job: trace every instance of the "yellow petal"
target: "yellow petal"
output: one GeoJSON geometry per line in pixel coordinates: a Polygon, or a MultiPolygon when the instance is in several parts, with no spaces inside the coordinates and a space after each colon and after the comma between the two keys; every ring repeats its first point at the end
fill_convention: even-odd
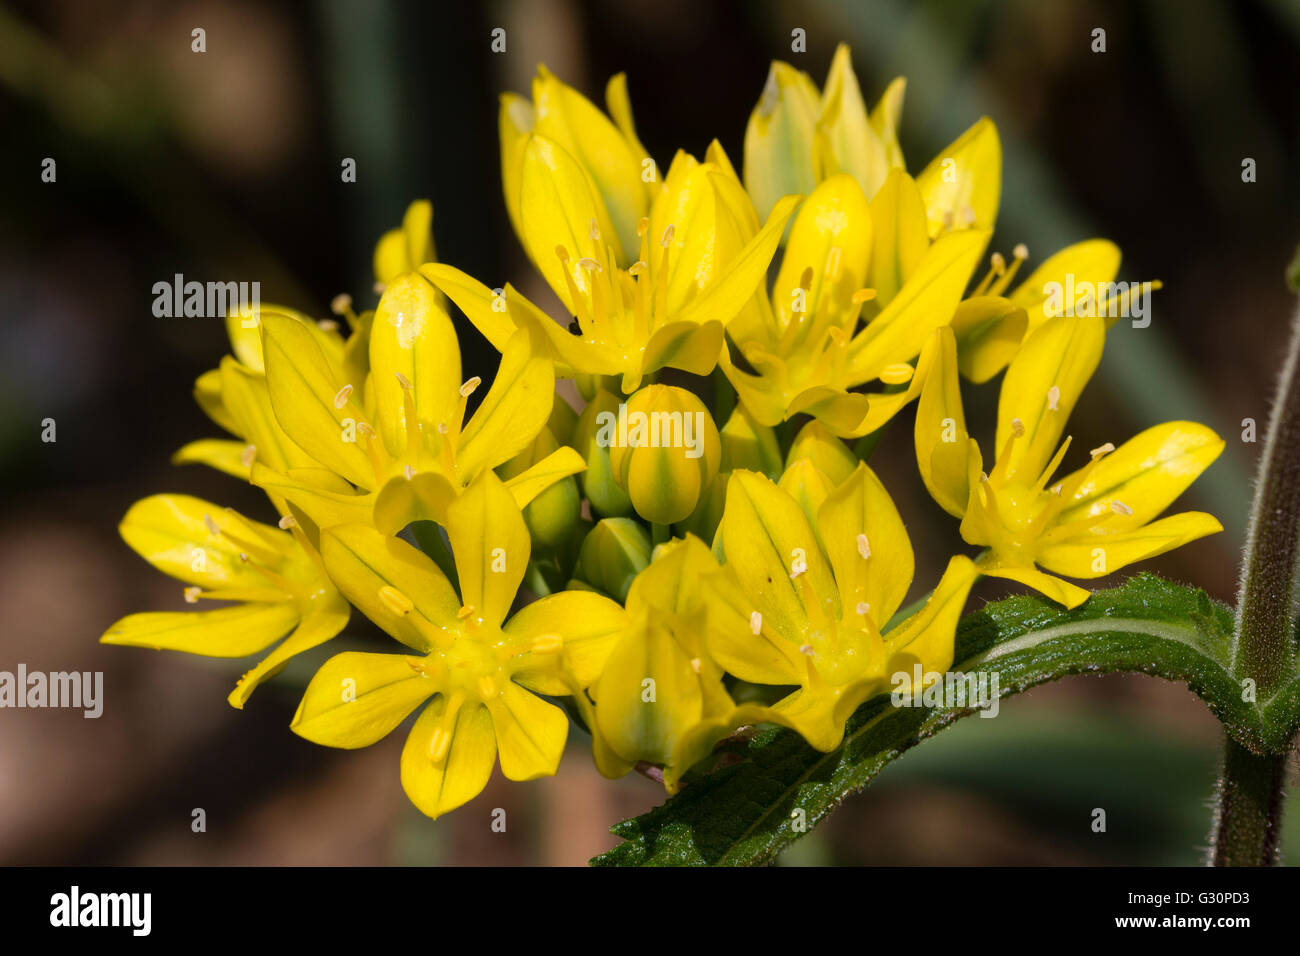
{"type": "Polygon", "coordinates": [[[245,456],[248,444],[241,441],[214,439],[202,439],[188,443],[174,453],[171,460],[173,464],[203,464],[229,475],[247,480],[249,476],[249,464],[245,464],[245,456]]]}
{"type": "Polygon", "coordinates": [[[857,181],[867,196],[874,195],[889,172],[890,160],[884,143],[870,119],[852,64],[848,44],[841,43],[837,46],[824,89],[818,129],[825,133],[839,168],[857,181]]]}
{"type": "Polygon", "coordinates": [[[100,643],[175,651],[217,658],[238,658],[257,653],[285,635],[298,623],[300,612],[294,603],[286,601],[277,603],[251,603],[209,611],[189,612],[148,612],[129,615],[114,623],[100,639],[100,643]]]}
{"type": "Polygon", "coordinates": [[[808,197],[795,219],[772,293],[773,310],[784,327],[793,321],[809,321],[812,316],[843,326],[850,313],[859,308],[851,299],[866,283],[866,273],[872,249],[872,220],[867,201],[857,181],[846,175],[837,175],[824,181],[808,197]],[[802,286],[804,273],[811,268],[811,280],[806,289],[802,286]]]}
{"type": "Polygon", "coordinates": [[[445,520],[446,508],[456,498],[457,490],[446,477],[436,472],[421,472],[409,478],[399,475],[387,481],[374,500],[373,522],[377,530],[385,534],[396,534],[414,521],[431,520],[441,524],[445,520]]]}
{"type": "Polygon", "coordinates": [[[788,401],[786,408],[786,420],[798,414],[807,414],[822,422],[835,434],[848,436],[865,434],[865,424],[872,412],[878,397],[854,392],[830,386],[819,386],[803,390],[788,401]]]}
{"type": "Polygon", "coordinates": [[[531,547],[530,539],[520,511],[509,491],[494,473],[486,470],[447,510],[446,529],[455,559],[463,604],[494,624],[500,624],[510,609],[527,568],[531,547]]]}
{"type": "Polygon", "coordinates": [[[981,562],[978,566],[982,574],[1017,581],[1070,609],[1077,607],[1091,596],[1091,592],[1055,576],[1038,570],[1031,565],[1001,566],[981,562]]]}
{"type": "Polygon", "coordinates": [[[1028,325],[1028,319],[1025,310],[1002,298],[990,296],[968,298],[958,306],[951,323],[957,342],[958,369],[963,376],[978,385],[991,379],[1011,361],[1019,347],[1028,325]]]}
{"type": "Polygon", "coordinates": [[[871,123],[884,145],[889,163],[892,168],[902,168],[905,162],[898,140],[897,131],[901,116],[906,85],[905,77],[897,77],[891,82],[870,114],[871,123]]]}
{"type": "MultiPolygon", "coordinates": [[[[1086,469],[1086,477],[1071,496],[1069,505],[1058,515],[1057,524],[1065,524],[1088,517],[1105,516],[1104,527],[1107,531],[1130,530],[1147,523],[1167,508],[1222,452],[1225,442],[1209,428],[1194,422],[1174,421],[1147,429],[1086,469]]],[[[1066,479],[1070,488],[1075,482],[1066,479]]]]}
{"type": "Polygon", "coordinates": [[[933,243],[904,286],[885,308],[851,343],[850,352],[855,382],[865,382],[877,378],[886,367],[892,364],[909,361],[920,353],[922,347],[935,328],[950,321],[989,238],[988,230],[971,229],[945,234],[933,243]]]}
{"type": "Polygon", "coordinates": [[[447,579],[432,559],[401,539],[381,534],[373,528],[363,525],[345,525],[321,531],[321,553],[331,579],[348,600],[386,632],[409,647],[424,651],[432,650],[436,630],[455,624],[461,604],[447,579]]]}
{"type": "Polygon", "coordinates": [[[1077,243],[1055,253],[1033,271],[1008,297],[1017,306],[1026,310],[1030,332],[1035,330],[1052,315],[1072,313],[1085,289],[1113,281],[1119,270],[1121,255],[1119,248],[1109,240],[1094,239],[1077,243]],[[1074,292],[1067,302],[1066,291],[1074,292]]]}
{"type": "Polygon", "coordinates": [[[444,728],[447,706],[446,695],[439,695],[425,709],[416,722],[404,746],[401,757],[401,782],[410,800],[426,815],[435,818],[468,802],[481,793],[490,778],[496,757],[496,742],[491,716],[486,707],[476,703],[463,706],[451,717],[452,725],[444,728]],[[444,743],[434,738],[442,733],[450,733],[450,743],[444,743]]]}
{"type": "Polygon", "coordinates": [[[807,75],[780,61],[774,61],[759,100],[748,122],[744,142],[744,183],[761,218],[765,218],[782,197],[793,194],[806,194],[814,188],[816,182],[813,164],[813,141],[821,104],[816,86],[807,75]]]}
{"type": "Polygon", "coordinates": [[[914,180],[902,169],[893,169],[869,203],[873,226],[873,245],[868,285],[876,290],[878,303],[889,304],[920,265],[929,248],[928,226],[922,196],[914,180]]]}
{"type": "Polygon", "coordinates": [[[339,368],[329,361],[309,330],[294,319],[264,312],[262,319],[263,338],[270,398],[277,420],[293,441],[319,462],[359,486],[368,487],[374,479],[374,471],[366,454],[356,442],[344,440],[356,423],[366,420],[355,390],[363,384],[341,382],[339,368]],[[342,392],[345,385],[354,385],[352,393],[342,392]]]}
{"type": "Polygon", "coordinates": [[[946,672],[953,663],[955,631],[970,590],[980,574],[975,563],[963,556],[955,556],[950,561],[933,592],[921,610],[886,635],[891,653],[886,668],[887,674],[911,673],[918,662],[923,672],[946,672]]]}
{"type": "Polygon", "coordinates": [[[863,601],[868,605],[871,618],[882,623],[889,620],[901,604],[911,583],[915,567],[913,551],[901,518],[884,486],[872,471],[862,462],[848,480],[831,492],[818,511],[817,526],[834,571],[842,608],[854,608],[863,601]]]}
{"type": "Polygon", "coordinates": [[[227,355],[222,361],[219,371],[223,400],[231,416],[238,424],[239,432],[246,442],[254,448],[253,460],[278,471],[307,467],[318,467],[316,461],[289,438],[275,417],[265,376],[251,372],[243,365],[227,355]]]}
{"type": "Polygon", "coordinates": [[[347,749],[369,746],[386,736],[423,702],[439,690],[438,683],[421,672],[423,658],[407,655],[346,652],[331,657],[315,674],[306,689],[290,726],[295,733],[317,744],[347,749]]]}
{"type": "Polygon", "coordinates": [[[213,369],[202,374],[196,380],[193,391],[195,401],[209,418],[226,431],[236,435],[240,435],[239,427],[225,407],[221,389],[221,376],[219,370],[213,369]]]}
{"type": "Polygon", "coordinates": [[[787,469],[800,459],[809,459],[834,485],[838,485],[849,477],[857,467],[858,458],[826,425],[814,420],[802,427],[795,437],[784,463],[787,469]]]}
{"type": "Polygon", "coordinates": [[[486,705],[491,715],[503,774],[510,780],[525,781],[553,775],[558,768],[568,731],[568,719],[562,710],[512,683],[507,683],[499,697],[487,701],[486,705]]]}
{"type": "Polygon", "coordinates": [[[585,97],[561,81],[543,67],[533,84],[534,128],[537,133],[557,142],[586,170],[608,213],[615,235],[601,237],[613,246],[620,262],[624,255],[631,256],[639,245],[636,229],[637,223],[647,212],[647,195],[641,176],[644,153],[633,146],[613,122],[585,97]]]}
{"type": "Polygon", "coordinates": [[[442,263],[430,263],[421,267],[419,272],[457,305],[476,328],[498,351],[502,351],[517,328],[509,315],[504,288],[501,295],[459,269],[442,263]]]}
{"type": "Polygon", "coordinates": [[[516,503],[521,509],[527,506],[541,493],[565,478],[586,470],[587,463],[577,451],[569,447],[561,447],[526,469],[510,478],[506,484],[516,503]]]}
{"type": "Polygon", "coordinates": [[[458,414],[461,368],[459,347],[453,323],[439,301],[436,288],[419,273],[404,273],[394,278],[385,290],[376,309],[370,336],[369,354],[378,427],[386,447],[393,456],[417,454],[417,449],[408,448],[408,424],[406,420],[404,379],[411,389],[417,421],[424,435],[431,436],[439,425],[454,425],[452,418],[458,414]]]}
{"type": "Polygon", "coordinates": [[[237,709],[241,709],[256,688],[280,671],[290,658],[334,638],[348,623],[351,608],[337,592],[331,588],[313,601],[293,632],[254,668],[242,676],[237,685],[228,697],[228,702],[237,709]]]}
{"type": "Polygon", "coordinates": [[[728,483],[726,508],[720,530],[728,566],[764,621],[776,634],[801,644],[801,637],[808,626],[809,617],[801,596],[803,590],[790,575],[803,567],[813,594],[832,618],[839,619],[838,596],[831,570],[812,527],[796,501],[761,474],[737,470],[728,483]]]}
{"type": "Polygon", "coordinates": [[[1066,422],[1082,391],[1099,363],[1105,339],[1105,327],[1101,318],[1060,317],[1045,324],[1027,338],[1008,369],[1000,393],[996,434],[997,466],[1006,480],[1032,484],[1057,450],[1066,422]],[[1018,433],[1008,453],[1004,454],[1009,438],[1018,433]]]}
{"type": "Polygon", "coordinates": [[[493,468],[511,458],[530,445],[549,419],[554,399],[554,368],[550,360],[536,355],[531,344],[531,332],[522,330],[513,337],[502,355],[501,362],[490,389],[461,433],[455,461],[458,480],[469,482],[483,470],[493,468]]]}
{"type": "MultiPolygon", "coordinates": [[[[697,375],[707,375],[716,367],[723,340],[723,325],[716,320],[700,324],[689,322],[673,322],[658,329],[651,337],[645,348],[642,369],[643,374],[650,374],[664,367],[671,367],[697,375]]],[[[624,381],[623,392],[635,391],[639,384],[624,381]]]]}
{"type": "Polygon", "coordinates": [[[931,238],[953,228],[991,229],[995,222],[1000,200],[1001,178],[1001,146],[995,124],[986,116],[978,121],[949,146],[938,154],[916,179],[925,204],[931,238]]]}
{"type": "Polygon", "coordinates": [[[515,677],[524,686],[539,693],[556,696],[572,693],[572,688],[556,668],[561,668],[579,687],[587,687],[598,677],[612,648],[615,635],[628,624],[628,616],[619,604],[599,594],[568,590],[544,597],[525,606],[506,623],[504,629],[507,634],[524,642],[531,642],[538,638],[556,636],[560,637],[560,650],[531,652],[522,660],[515,677]]]}
{"type": "Polygon", "coordinates": [[[724,568],[720,572],[709,575],[706,584],[709,590],[706,645],[710,657],[724,670],[740,679],[754,683],[774,685],[791,685],[799,682],[805,669],[796,662],[800,656],[796,644],[776,632],[769,621],[760,615],[757,622],[760,633],[754,634],[754,605],[739,586],[733,569],[724,568]]]}
{"type": "Polygon", "coordinates": [[[534,114],[532,104],[525,98],[513,93],[503,93],[500,97],[498,126],[501,148],[501,172],[504,196],[507,210],[516,235],[522,237],[523,233],[519,211],[521,177],[524,151],[528,135],[534,130],[534,114]]]}
{"type": "Polygon", "coordinates": [[[1085,579],[1100,577],[1137,562],[1160,555],[1195,540],[1222,531],[1222,524],[1211,515],[1200,512],[1184,512],[1161,519],[1131,530],[1122,530],[1109,533],[1084,533],[1044,548],[1038,555],[1038,562],[1049,571],[1085,579]]]}
{"type": "Polygon", "coordinates": [[[914,436],[918,465],[923,481],[934,500],[950,514],[960,517],[965,513],[969,497],[968,452],[969,437],[966,428],[960,393],[956,349],[951,329],[938,330],[939,342],[935,365],[930,370],[922,390],[915,420],[914,436]]]}
{"type": "Polygon", "coordinates": [[[520,211],[523,228],[522,239],[529,256],[570,313],[577,314],[564,275],[566,267],[556,253],[561,246],[568,255],[567,268],[577,290],[589,295],[590,279],[580,260],[595,251],[590,224],[595,223],[602,242],[618,243],[605,208],[588,174],[569,152],[553,139],[535,133],[530,135],[524,148],[520,211]]]}

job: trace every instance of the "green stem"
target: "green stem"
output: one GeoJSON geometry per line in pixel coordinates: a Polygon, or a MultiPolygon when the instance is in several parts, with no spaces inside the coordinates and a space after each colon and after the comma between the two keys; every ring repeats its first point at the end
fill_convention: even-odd
{"type": "MultiPolygon", "coordinates": [[[[1232,670],[1240,681],[1253,680],[1255,699],[1266,700],[1294,670],[1295,653],[1293,619],[1300,524],[1300,382],[1297,378],[1297,365],[1300,360],[1300,311],[1293,321],[1291,339],[1266,437],[1249,528],[1233,639],[1232,670]]],[[[1213,863],[1220,866],[1269,865],[1277,860],[1277,837],[1282,803],[1285,755],[1255,753],[1229,738],[1225,746],[1224,767],[1213,839],[1213,863]]]]}

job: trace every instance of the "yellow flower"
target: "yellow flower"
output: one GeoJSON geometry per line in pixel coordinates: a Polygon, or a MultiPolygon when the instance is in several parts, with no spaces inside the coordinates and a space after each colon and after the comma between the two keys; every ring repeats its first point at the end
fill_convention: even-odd
{"type": "Polygon", "coordinates": [[[769,426],[802,413],[813,415],[842,436],[861,436],[878,429],[918,394],[924,379],[923,347],[935,329],[951,320],[990,235],[987,229],[956,229],[930,242],[917,211],[907,235],[887,231],[877,242],[877,229],[890,229],[884,213],[897,212],[898,204],[887,201],[907,173],[897,172],[883,190],[881,224],[872,223],[876,204],[869,204],[856,180],[844,174],[829,178],[813,191],[796,217],[769,301],[757,296],[752,307],[733,319],[726,331],[753,374],[739,367],[726,346],[719,363],[742,401],[758,421],[769,426]],[[896,252],[908,245],[906,279],[895,283],[890,301],[859,329],[863,307],[878,296],[867,284],[872,262],[897,262],[896,252]],[[869,394],[851,390],[875,382],[879,389],[869,394]]]}
{"type": "Polygon", "coordinates": [[[970,559],[955,556],[923,608],[890,631],[884,629],[903,601],[913,577],[915,559],[902,521],[883,486],[865,464],[859,464],[847,480],[818,499],[817,492],[804,504],[765,477],[745,470],[731,474],[720,536],[727,563],[712,579],[708,647],[712,658],[728,673],[755,684],[796,685],[798,689],[771,707],[764,718],[794,728],[819,750],[830,751],[840,744],[846,719],[863,701],[909,683],[915,663],[924,674],[945,672],[951,664],[956,623],[977,573],[970,559]]]}
{"type": "Polygon", "coordinates": [[[961,533],[966,542],[989,549],[976,562],[981,573],[1016,580],[1071,608],[1085,601],[1090,592],[1055,576],[1097,578],[1223,529],[1218,520],[1202,512],[1187,512],[1155,520],[1221,452],[1225,443],[1211,430],[1197,423],[1178,421],[1152,427],[1117,448],[1108,441],[1090,451],[1088,464],[1062,478],[1053,480],[1070,446],[1070,437],[1061,442],[1067,418],[1099,362],[1106,332],[1103,318],[1066,316],[1050,319],[1029,336],[1008,369],[999,396],[995,465],[985,475],[979,445],[968,437],[958,389],[955,349],[951,335],[943,335],[936,367],[924,389],[916,418],[915,443],[920,472],[934,500],[961,521],[961,533]]]}
{"type": "Polygon", "coordinates": [[[602,670],[588,691],[594,706],[579,701],[593,733],[593,751],[598,769],[607,777],[621,777],[640,762],[663,768],[664,787],[675,793],[682,774],[709,753],[714,743],[736,726],[766,719],[766,708],[755,705],[736,705],[724,687],[722,669],[710,659],[705,647],[705,578],[718,567],[707,547],[697,537],[689,536],[658,548],[652,563],[636,577],[626,599],[630,624],[618,634],[602,670]]]}
{"type": "Polygon", "coordinates": [[[559,325],[509,285],[496,292],[454,268],[436,263],[420,270],[452,300],[499,350],[519,327],[534,328],[563,375],[621,375],[624,393],[636,391],[645,376],[667,366],[706,375],[717,363],[725,323],[742,309],[759,286],[797,198],[780,200],[761,229],[720,146],[712,144],[703,163],[679,151],[664,178],[635,141],[625,92],[620,93],[619,129],[588,101],[543,70],[535,85],[533,104],[508,96],[502,106],[503,179],[507,206],[525,249],[568,313],[559,325]]]}
{"type": "Polygon", "coordinates": [[[705,405],[692,392],[673,386],[653,385],[637,390],[619,410],[617,417],[610,416],[596,434],[596,442],[610,448],[610,467],[615,480],[627,493],[636,512],[650,522],[666,525],[685,519],[693,512],[718,471],[722,450],[717,427],[705,405]]]}
{"type": "Polygon", "coordinates": [[[218,658],[238,658],[252,655],[285,638],[267,657],[242,677],[227,700],[240,709],[257,686],[280,670],[289,658],[329,640],[341,631],[349,619],[350,608],[328,579],[316,553],[291,517],[280,522],[289,532],[244,518],[234,511],[185,495],[155,495],[134,504],[119,526],[125,542],[157,569],[190,585],[183,592],[188,603],[206,599],[240,602],[233,606],[198,612],[150,612],[131,614],[112,625],[101,638],[101,643],[171,650],[218,658]]]}
{"type": "Polygon", "coordinates": [[[418,200],[410,204],[403,218],[402,227],[385,232],[375,247],[373,258],[373,266],[376,282],[381,290],[400,275],[414,270],[424,263],[437,261],[432,231],[433,208],[429,200],[418,200]]]}
{"type": "MultiPolygon", "coordinates": [[[[463,421],[469,397],[481,383],[477,376],[462,383],[456,333],[435,289],[417,272],[400,275],[387,287],[376,310],[369,336],[367,372],[362,380],[349,380],[349,371],[341,356],[321,347],[302,324],[275,314],[262,317],[267,387],[276,419],[289,438],[313,460],[310,465],[284,471],[254,463],[252,481],[292,502],[322,528],[344,523],[373,523],[382,531],[394,533],[413,520],[438,518],[447,501],[482,472],[502,464],[531,445],[548,420],[554,398],[554,375],[550,361],[534,355],[525,330],[507,345],[495,381],[471,418],[463,421]]],[[[522,507],[547,487],[584,467],[580,455],[561,447],[511,479],[510,486],[522,507]]]]}
{"type": "Polygon", "coordinates": [[[472,799],[485,787],[497,757],[508,780],[529,780],[555,773],[567,738],[568,721],[562,709],[536,695],[565,695],[596,678],[609,652],[613,635],[627,625],[625,611],[609,599],[587,592],[565,591],[534,602],[506,620],[530,558],[529,536],[513,496],[493,473],[487,471],[447,507],[445,522],[460,586],[459,595],[435,563],[416,548],[365,525],[338,526],[322,533],[322,553],[332,578],[357,608],[415,654],[343,653],[328,660],[310,682],[292,724],[293,731],[316,743],[349,749],[367,746],[384,737],[428,701],[410,732],[401,756],[401,783],[414,805],[434,818],[472,799]]]}

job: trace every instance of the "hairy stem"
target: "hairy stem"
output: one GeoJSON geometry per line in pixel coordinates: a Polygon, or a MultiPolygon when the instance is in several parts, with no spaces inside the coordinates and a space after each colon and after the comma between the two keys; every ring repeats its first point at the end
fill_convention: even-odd
{"type": "MultiPolygon", "coordinates": [[[[1296,375],[1300,355],[1300,316],[1297,312],[1265,442],[1248,533],[1233,641],[1232,669],[1239,681],[1253,680],[1257,700],[1269,697],[1293,671],[1296,650],[1294,645],[1295,589],[1300,526],[1300,381],[1296,375]]],[[[1257,754],[1227,739],[1213,842],[1214,865],[1269,865],[1276,862],[1286,756],[1257,754]]]]}

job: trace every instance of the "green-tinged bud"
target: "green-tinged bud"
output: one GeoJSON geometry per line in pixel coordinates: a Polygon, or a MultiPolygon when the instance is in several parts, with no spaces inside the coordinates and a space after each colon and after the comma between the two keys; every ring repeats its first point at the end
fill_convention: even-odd
{"type": "Polygon", "coordinates": [[[557,393],[547,425],[552,435],[560,445],[572,445],[573,437],[579,417],[567,400],[557,393]]]}
{"type": "Polygon", "coordinates": [[[621,603],[626,600],[627,592],[637,574],[649,564],[652,548],[649,534],[639,522],[630,518],[607,518],[598,522],[583,540],[575,574],[576,578],[609,595],[621,603]]]}
{"type": "Polygon", "coordinates": [[[632,394],[617,416],[602,416],[595,442],[610,447],[610,466],[619,485],[627,492],[637,513],[647,520],[664,526],[684,519],[692,513],[718,471],[721,459],[721,442],[716,424],[699,398],[682,388],[652,384],[632,394]]]}
{"type": "Polygon", "coordinates": [[[744,184],[753,201],[760,220],[765,220],[778,200],[789,194],[809,194],[816,184],[813,156],[813,147],[821,106],[819,91],[808,75],[783,62],[775,61],[772,65],[761,96],[749,120],[744,141],[744,184]]]}
{"type": "Polygon", "coordinates": [[[858,464],[858,459],[845,443],[838,438],[820,421],[814,419],[806,424],[797,434],[786,458],[785,466],[788,471],[796,462],[808,458],[816,468],[825,474],[833,486],[839,485],[853,473],[858,464]]]}
{"type": "MultiPolygon", "coordinates": [[[[542,491],[523,510],[523,517],[535,546],[554,547],[562,543],[579,517],[581,502],[576,480],[572,476],[564,478],[542,491]]],[[[548,427],[543,427],[531,444],[516,456],[496,469],[504,481],[515,477],[557,450],[560,446],[548,427]]],[[[561,398],[555,404],[565,404],[561,398]]]]}
{"type": "Polygon", "coordinates": [[[594,512],[603,517],[622,516],[631,513],[632,505],[627,493],[616,483],[610,464],[610,449],[608,443],[600,444],[596,439],[604,414],[618,419],[619,399],[605,389],[597,389],[574,428],[572,445],[587,462],[587,468],[580,476],[581,487],[594,512]]]}
{"type": "MultiPolygon", "coordinates": [[[[721,471],[726,472],[739,468],[760,472],[775,480],[783,469],[780,448],[773,428],[759,424],[742,405],[738,404],[720,432],[721,446],[721,471]]],[[[700,535],[705,541],[710,540],[711,536],[700,535]]]]}

